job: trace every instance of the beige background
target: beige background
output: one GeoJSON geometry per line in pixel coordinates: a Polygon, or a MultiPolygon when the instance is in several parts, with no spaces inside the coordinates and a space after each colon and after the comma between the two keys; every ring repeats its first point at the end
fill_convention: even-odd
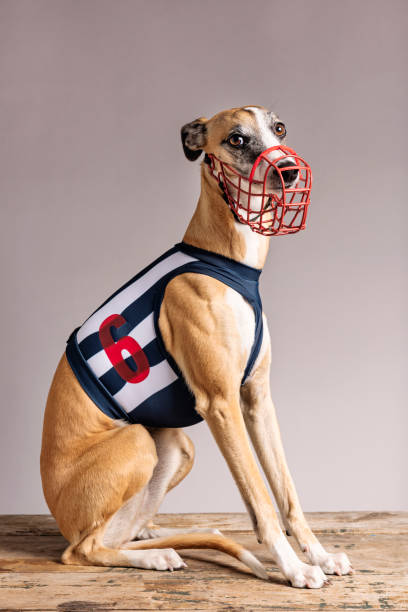
{"type": "MultiPolygon", "coordinates": [[[[270,319],[274,354],[272,386],[290,466],[305,510],[407,509],[407,413],[407,243],[406,150],[408,2],[404,1],[192,1],[188,0],[122,1],[0,1],[1,154],[2,256],[2,400],[0,512],[46,512],[39,476],[39,454],[43,410],[50,381],[69,333],[115,289],[180,238],[193,211],[199,190],[199,166],[184,160],[178,130],[185,122],[235,105],[262,104],[278,111],[288,127],[288,143],[312,164],[315,180],[309,226],[301,235],[272,239],[270,256],[261,281],[265,309],[270,319]]],[[[243,511],[243,504],[204,423],[187,430],[197,446],[195,470],[164,502],[165,511],[243,511]]]]}

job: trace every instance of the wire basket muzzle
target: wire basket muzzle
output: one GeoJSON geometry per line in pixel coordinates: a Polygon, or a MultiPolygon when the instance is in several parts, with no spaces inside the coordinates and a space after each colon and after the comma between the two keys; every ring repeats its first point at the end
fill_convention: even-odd
{"type": "Polygon", "coordinates": [[[268,149],[262,152],[255,161],[249,177],[243,176],[236,170],[213,155],[209,155],[211,172],[218,181],[225,194],[228,204],[240,221],[250,226],[253,231],[267,236],[288,234],[295,233],[305,228],[312,183],[312,175],[310,167],[292,148],[280,145],[268,149]]]}

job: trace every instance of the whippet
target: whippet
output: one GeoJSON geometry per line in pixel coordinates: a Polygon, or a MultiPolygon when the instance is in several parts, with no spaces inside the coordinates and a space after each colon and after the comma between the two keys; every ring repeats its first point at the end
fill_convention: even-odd
{"type": "Polygon", "coordinates": [[[268,326],[260,305],[258,279],[267,255],[270,235],[303,229],[310,188],[307,166],[285,144],[286,128],[275,114],[258,105],[222,111],[210,119],[200,118],[182,127],[182,143],[187,159],[194,160],[205,154],[201,169],[201,195],[182,241],[121,287],[72,334],[52,380],[45,412],[41,458],[41,474],[46,501],[69,545],[62,557],[63,563],[137,567],[163,570],[187,567],[174,548],[212,548],[221,550],[243,561],[259,578],[268,579],[268,573],[252,553],[214,529],[166,529],[155,526],[152,521],[166,493],[188,474],[194,461],[194,446],[181,427],[205,420],[228,465],[248,511],[258,541],[265,544],[273,560],[292,586],[318,588],[327,582],[325,574],[347,574],[353,571],[346,554],[326,552],[307,524],[286,462],[270,389],[269,376],[271,353],[268,326]],[[310,563],[301,562],[285,536],[250,447],[250,437],[279,508],[284,530],[293,535],[310,563]],[[292,191],[289,206],[285,210],[283,192],[292,191]],[[296,188],[303,179],[303,189],[296,188]],[[292,211],[291,221],[285,218],[292,211]]]}

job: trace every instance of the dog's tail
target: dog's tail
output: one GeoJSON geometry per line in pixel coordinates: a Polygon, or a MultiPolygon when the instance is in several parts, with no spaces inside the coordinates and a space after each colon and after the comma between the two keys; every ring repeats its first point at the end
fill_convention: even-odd
{"type": "Polygon", "coordinates": [[[181,534],[164,537],[135,541],[122,548],[128,548],[133,550],[159,548],[190,549],[216,549],[234,557],[239,560],[252,570],[255,575],[264,580],[269,580],[269,577],[265,569],[258,559],[248,550],[233,540],[220,534],[194,533],[190,534],[181,534]]]}

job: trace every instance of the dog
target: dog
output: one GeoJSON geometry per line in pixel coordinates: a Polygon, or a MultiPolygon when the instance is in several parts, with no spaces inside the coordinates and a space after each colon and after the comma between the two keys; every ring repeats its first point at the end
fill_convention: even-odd
{"type": "Polygon", "coordinates": [[[62,555],[63,564],[121,566],[173,571],[187,566],[175,550],[186,548],[214,548],[243,561],[259,578],[268,579],[267,571],[253,554],[215,529],[163,529],[152,523],[165,494],[177,485],[192,469],[195,448],[181,427],[205,420],[227,463],[243,499],[257,536],[292,587],[320,588],[328,582],[326,575],[354,573],[347,554],[326,552],[305,520],[286,461],[269,385],[271,355],[270,336],[257,291],[257,281],[266,258],[271,235],[303,229],[304,224],[284,223],[284,206],[278,214],[283,192],[295,187],[306,171],[292,150],[285,149],[286,127],[276,114],[259,105],[225,110],[208,119],[202,117],[185,125],[180,132],[185,156],[193,162],[205,153],[201,168],[201,191],[198,204],[181,242],[115,293],[72,334],[52,380],[45,409],[41,457],[41,473],[45,499],[69,545],[62,555]],[[282,527],[250,447],[250,437],[279,508],[282,527]],[[294,537],[310,563],[301,562],[283,531],[294,537]],[[283,171],[277,160],[284,150],[286,154],[283,171]]]}

